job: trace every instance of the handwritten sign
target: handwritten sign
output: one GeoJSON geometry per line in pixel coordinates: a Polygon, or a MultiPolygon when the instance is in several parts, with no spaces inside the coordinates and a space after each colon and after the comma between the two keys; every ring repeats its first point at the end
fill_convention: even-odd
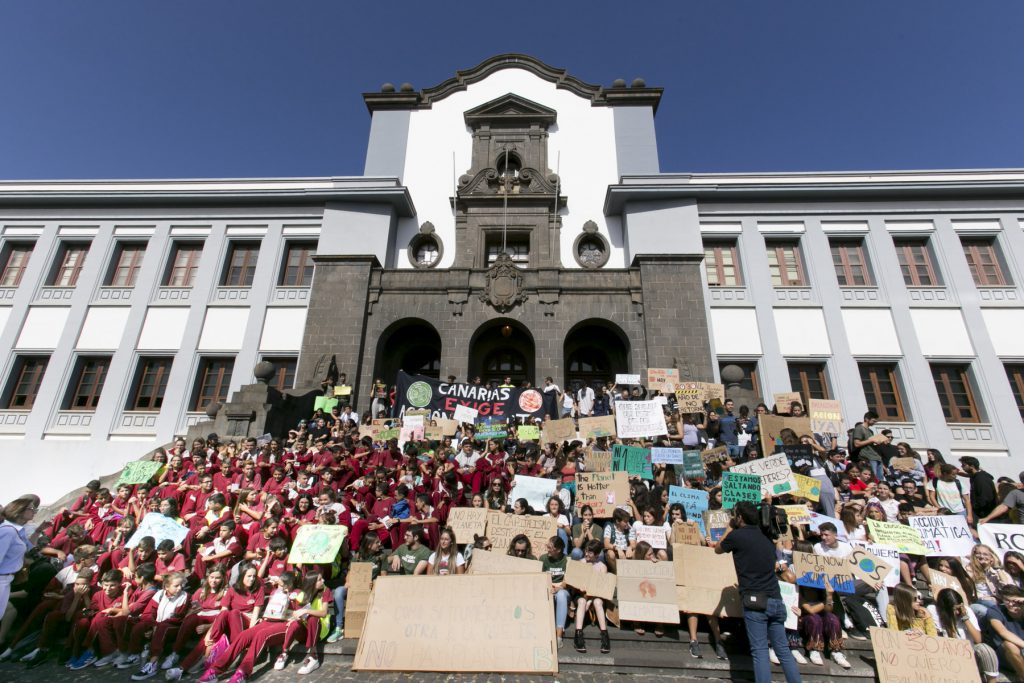
{"type": "Polygon", "coordinates": [[[459,427],[459,423],[456,419],[438,418],[435,421],[436,425],[444,436],[454,436],[459,427]]]}
{"type": "Polygon", "coordinates": [[[607,472],[612,470],[612,451],[603,451],[591,450],[586,455],[584,460],[586,472],[607,472]]]}
{"type": "Polygon", "coordinates": [[[575,476],[577,485],[577,494],[576,498],[577,508],[581,510],[584,505],[588,505],[593,509],[595,517],[602,518],[611,517],[615,509],[619,506],[628,506],[630,498],[629,482],[625,472],[577,472],[575,476]]]}
{"type": "Polygon", "coordinates": [[[791,402],[803,403],[801,396],[798,392],[781,392],[774,394],[774,399],[776,411],[780,414],[789,415],[791,408],[791,402]]]}
{"type": "Polygon", "coordinates": [[[488,511],[486,534],[496,552],[506,552],[513,538],[519,534],[524,534],[530,539],[532,548],[536,551],[544,549],[547,543],[557,532],[557,521],[548,515],[540,516],[504,514],[494,511],[488,511]]]}
{"type": "Polygon", "coordinates": [[[595,571],[595,565],[575,560],[569,560],[565,575],[565,581],[568,585],[578,589],[590,597],[597,597],[609,600],[613,600],[617,582],[615,575],[605,571],[595,571]]]}
{"type": "Polygon", "coordinates": [[[827,583],[834,592],[850,594],[855,593],[855,579],[851,565],[847,557],[834,557],[794,551],[792,567],[797,579],[797,585],[825,589],[827,583]]]}
{"type": "Polygon", "coordinates": [[[914,555],[926,555],[927,549],[924,544],[920,533],[917,529],[897,523],[880,522],[868,518],[869,534],[876,543],[895,547],[902,553],[914,555]]]}
{"type": "Polygon", "coordinates": [[[129,548],[135,548],[143,537],[152,536],[157,545],[163,540],[169,539],[173,541],[176,546],[182,544],[188,533],[188,529],[171,518],[166,517],[158,512],[151,512],[146,514],[136,530],[125,545],[129,548]]]}
{"type": "Polygon", "coordinates": [[[474,424],[478,415],[478,410],[468,406],[462,405],[456,405],[453,415],[454,420],[460,423],[474,424]]]}
{"type": "Polygon", "coordinates": [[[908,519],[910,527],[918,531],[927,550],[927,557],[964,557],[969,556],[975,544],[970,528],[965,517],[961,515],[942,515],[940,516],[913,516],[908,519]]]}
{"type": "Polygon", "coordinates": [[[332,413],[333,409],[338,406],[339,401],[337,398],[322,396],[317,396],[314,401],[314,411],[321,410],[326,414],[332,413]]]}
{"type": "Polygon", "coordinates": [[[706,478],[706,474],[700,452],[695,450],[683,451],[683,477],[688,480],[693,481],[700,481],[706,478]]]}
{"type": "Polygon", "coordinates": [[[702,515],[707,532],[712,541],[716,542],[722,538],[729,525],[731,516],[728,510],[707,510],[702,515]]]}
{"type": "Polygon", "coordinates": [[[810,523],[810,510],[804,505],[784,505],[777,507],[786,513],[787,517],[787,521],[789,525],[802,525],[810,523]]]}
{"type": "Polygon", "coordinates": [[[704,402],[705,392],[703,383],[699,382],[684,382],[677,385],[675,390],[677,405],[680,414],[693,413],[700,413],[704,411],[704,402]]]}
{"type": "Polygon", "coordinates": [[[557,482],[553,479],[516,475],[514,481],[514,486],[509,495],[509,500],[513,501],[524,497],[535,510],[546,510],[548,500],[556,494],[557,482]]]}
{"type": "Polygon", "coordinates": [[[640,525],[637,527],[636,538],[638,542],[643,541],[648,543],[652,548],[659,549],[667,549],[667,533],[664,527],[651,525],[640,525]]]}
{"type": "Polygon", "coordinates": [[[702,490],[669,485],[669,504],[678,503],[682,504],[688,520],[697,522],[703,535],[707,532],[703,521],[703,513],[709,508],[709,493],[702,490]]]}
{"type": "Polygon", "coordinates": [[[543,564],[538,560],[510,556],[502,552],[491,552],[481,549],[473,548],[472,559],[469,574],[529,574],[543,572],[543,564]]]}
{"type": "Polygon", "coordinates": [[[540,428],[535,425],[523,425],[517,428],[517,438],[521,441],[539,441],[540,437],[540,428]]]}
{"type": "Polygon", "coordinates": [[[650,449],[651,464],[659,464],[684,465],[683,448],[678,448],[654,447],[650,449]]]}
{"type": "Polygon", "coordinates": [[[732,556],[725,554],[717,554],[709,547],[673,545],[673,558],[677,587],[677,609],[691,614],[742,617],[743,611],[738,590],[738,581],[732,556]]]}
{"type": "Polygon", "coordinates": [[[389,441],[393,439],[399,439],[401,435],[401,428],[393,428],[391,429],[383,430],[378,433],[377,438],[382,442],[389,441]]]}
{"type": "Polygon", "coordinates": [[[619,444],[615,444],[613,448],[612,467],[613,471],[625,471],[630,476],[636,476],[646,479],[653,479],[653,473],[651,462],[651,453],[650,449],[619,444]]]}
{"type": "Polygon", "coordinates": [[[544,441],[547,443],[555,443],[572,440],[576,435],[576,429],[575,424],[572,418],[565,418],[557,420],[547,420],[544,424],[544,441]]]}
{"type": "Polygon", "coordinates": [[[674,391],[680,380],[680,373],[678,369],[666,369],[650,368],[647,370],[648,388],[654,390],[658,390],[664,393],[674,392],[674,391]]]}
{"type": "Polygon", "coordinates": [[[615,405],[616,431],[619,437],[623,439],[663,435],[667,435],[668,433],[663,411],[661,406],[657,401],[618,401],[615,405]]]}
{"type": "Polygon", "coordinates": [[[376,583],[352,667],[358,671],[511,672],[534,674],[556,674],[558,667],[550,576],[541,574],[441,576],[391,576],[376,583]],[[481,596],[487,596],[487,609],[481,609],[481,596]]]}
{"type": "Polygon", "coordinates": [[[474,540],[474,535],[484,536],[487,522],[487,510],[483,508],[476,508],[454,507],[449,510],[447,524],[454,531],[457,544],[471,544],[474,540]]]}
{"type": "Polygon", "coordinates": [[[798,603],[799,592],[796,585],[783,581],[779,581],[778,583],[782,599],[786,606],[786,621],[784,625],[786,629],[797,630],[799,625],[797,613],[799,612],[798,603]]]}
{"type": "Polygon", "coordinates": [[[758,503],[762,498],[762,486],[760,477],[755,474],[747,474],[730,471],[723,473],[722,493],[723,509],[732,509],[736,503],[743,501],[758,503]]]}
{"type": "Polygon", "coordinates": [[[615,374],[615,384],[620,386],[629,385],[640,385],[641,383],[639,374],[615,374]]]}
{"type": "Polygon", "coordinates": [[[672,525],[672,544],[678,544],[698,546],[702,545],[704,535],[701,532],[700,526],[694,521],[688,521],[686,522],[677,522],[672,525]]]}
{"type": "Polygon", "coordinates": [[[959,593],[965,605],[971,604],[959,580],[955,577],[933,569],[930,573],[931,579],[930,587],[933,597],[937,597],[940,591],[948,589],[954,590],[959,593]]]}
{"type": "Polygon", "coordinates": [[[287,561],[292,564],[329,564],[333,563],[349,530],[345,526],[333,525],[306,524],[299,527],[287,561]]]}
{"type": "Polygon", "coordinates": [[[911,456],[912,457],[902,457],[892,458],[890,461],[890,468],[904,472],[910,472],[916,469],[919,462],[917,459],[911,456]]]}
{"type": "Polygon", "coordinates": [[[820,497],[821,482],[816,478],[794,473],[793,478],[796,484],[796,490],[791,494],[796,497],[818,502],[820,497]]]}
{"type": "Polygon", "coordinates": [[[584,417],[579,419],[579,432],[581,437],[585,439],[592,439],[604,437],[612,437],[616,436],[615,423],[615,419],[613,415],[590,417],[584,417]]]}
{"type": "Polygon", "coordinates": [[[810,422],[807,417],[786,417],[770,415],[759,415],[758,420],[758,428],[761,435],[763,453],[773,453],[777,450],[776,445],[781,445],[780,434],[783,429],[791,429],[798,436],[811,433],[810,422]]]}
{"type": "Polygon", "coordinates": [[[116,483],[115,487],[123,485],[135,485],[148,482],[163,466],[161,462],[148,460],[127,462],[116,483]]]}
{"type": "Polygon", "coordinates": [[[674,567],[671,563],[630,560],[619,560],[617,564],[617,594],[619,617],[623,619],[658,623],[679,624],[679,610],[677,606],[676,584],[674,567]]]}
{"type": "Polygon", "coordinates": [[[837,435],[845,433],[840,401],[810,398],[808,402],[808,411],[811,429],[816,433],[837,435]]]}
{"type": "Polygon", "coordinates": [[[940,680],[944,683],[979,683],[980,677],[975,660],[972,640],[956,638],[943,638],[924,634],[919,631],[905,632],[876,627],[870,627],[870,638],[880,681],[901,681],[940,680]]]}
{"type": "Polygon", "coordinates": [[[726,460],[728,457],[728,450],[726,446],[719,446],[714,448],[702,451],[700,455],[703,463],[706,464],[713,462],[720,462],[726,460]]]}
{"type": "Polygon", "coordinates": [[[785,454],[778,454],[766,458],[756,459],[731,467],[730,472],[736,473],[755,474],[760,477],[763,497],[776,496],[782,495],[793,491],[797,488],[785,454]]]}
{"type": "Polygon", "coordinates": [[[508,420],[491,417],[485,418],[478,418],[475,428],[475,436],[479,439],[499,439],[507,437],[508,433],[508,420]]]}

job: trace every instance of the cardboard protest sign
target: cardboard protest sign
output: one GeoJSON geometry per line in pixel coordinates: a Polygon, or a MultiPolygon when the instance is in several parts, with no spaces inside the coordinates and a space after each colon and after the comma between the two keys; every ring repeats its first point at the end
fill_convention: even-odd
{"type": "Polygon", "coordinates": [[[860,580],[873,586],[880,586],[892,569],[889,564],[866,549],[857,547],[846,557],[834,557],[796,551],[793,555],[793,570],[797,577],[797,585],[825,589],[827,583],[835,592],[850,594],[855,593],[855,581],[860,580]]]}
{"type": "Polygon", "coordinates": [[[616,436],[615,423],[615,419],[613,415],[590,417],[584,417],[579,419],[579,433],[582,438],[589,439],[604,437],[612,437],[616,436]]]}
{"type": "Polygon", "coordinates": [[[614,444],[612,454],[612,471],[624,471],[630,476],[636,476],[646,479],[653,479],[653,471],[651,465],[651,453],[650,449],[619,444],[614,444]]]}
{"type": "Polygon", "coordinates": [[[472,553],[469,574],[526,574],[543,572],[543,564],[538,560],[510,556],[502,552],[491,552],[478,548],[474,548],[472,553]]]}
{"type": "Polygon", "coordinates": [[[558,443],[575,439],[576,435],[576,427],[572,418],[566,418],[557,420],[548,420],[544,422],[544,443],[558,443]]]}
{"type": "Polygon", "coordinates": [[[915,470],[920,461],[912,457],[898,457],[890,459],[890,468],[904,472],[909,472],[915,470]]]}
{"type": "Polygon", "coordinates": [[[516,429],[517,437],[520,441],[539,441],[540,437],[540,428],[535,425],[522,425],[516,429]]]}
{"type": "Polygon", "coordinates": [[[456,422],[463,423],[474,424],[478,414],[478,410],[469,406],[459,405],[454,408],[453,417],[456,422]]]}
{"type": "Polygon", "coordinates": [[[700,528],[702,534],[706,533],[703,517],[703,513],[709,508],[709,493],[702,490],[669,485],[669,505],[676,503],[682,504],[688,520],[696,522],[700,528]]]}
{"type": "Polygon", "coordinates": [[[684,461],[683,454],[684,452],[682,448],[653,447],[650,450],[652,464],[660,464],[683,465],[684,461]]]}
{"type": "Polygon", "coordinates": [[[369,437],[374,440],[378,439],[381,431],[383,431],[383,427],[376,425],[359,425],[359,438],[369,437]]]}
{"type": "Polygon", "coordinates": [[[124,546],[128,548],[135,548],[143,537],[152,536],[157,545],[162,541],[168,539],[172,540],[176,546],[181,544],[185,539],[188,533],[188,529],[174,520],[157,512],[149,512],[144,516],[142,521],[124,546]]]}
{"type": "Polygon", "coordinates": [[[376,583],[352,667],[359,671],[513,672],[535,674],[555,674],[558,668],[550,577],[545,573],[540,574],[443,576],[395,576],[376,583]],[[481,609],[481,596],[487,596],[487,609],[481,609]]]}
{"type": "Polygon", "coordinates": [[[407,411],[402,420],[402,427],[410,427],[425,426],[426,421],[425,419],[426,415],[424,413],[420,412],[407,411]]]}
{"type": "Polygon", "coordinates": [[[819,501],[820,497],[821,482],[816,478],[794,473],[793,478],[796,484],[796,490],[792,492],[793,496],[817,502],[819,501]]]}
{"type": "Polygon", "coordinates": [[[659,549],[667,549],[667,533],[664,527],[651,525],[638,525],[636,533],[636,538],[637,542],[643,541],[648,543],[652,548],[659,549]]]}
{"type": "Polygon", "coordinates": [[[425,441],[441,441],[445,436],[441,427],[433,425],[425,425],[423,437],[425,441]]]}
{"type": "Polygon", "coordinates": [[[496,552],[506,552],[512,540],[517,534],[524,534],[530,539],[532,548],[536,550],[545,548],[547,543],[557,532],[556,520],[548,515],[539,516],[506,514],[494,511],[487,511],[487,523],[486,534],[496,552]]]}
{"type": "Polygon", "coordinates": [[[501,439],[508,437],[508,421],[502,418],[488,417],[482,418],[478,417],[475,426],[475,437],[479,439],[501,439]]]}
{"type": "Polygon", "coordinates": [[[785,629],[798,630],[798,618],[797,613],[799,610],[794,611],[794,608],[798,606],[798,599],[799,595],[797,586],[793,584],[783,581],[779,581],[778,583],[783,602],[785,603],[787,609],[786,616],[785,629]]]}
{"type": "Polygon", "coordinates": [[[933,569],[930,573],[931,579],[930,590],[935,599],[941,590],[948,589],[954,590],[961,595],[964,604],[971,604],[959,580],[955,577],[933,569]]]}
{"type": "Polygon", "coordinates": [[[727,510],[731,509],[740,501],[749,501],[757,504],[762,498],[762,487],[760,477],[755,474],[747,474],[728,471],[723,474],[722,493],[722,507],[727,510]]]}
{"type": "Polygon", "coordinates": [[[393,428],[385,430],[381,430],[378,434],[376,438],[382,442],[389,441],[393,439],[399,439],[401,436],[401,428],[393,428]]]}
{"type": "Polygon", "coordinates": [[[640,385],[641,383],[639,374],[615,374],[615,384],[620,386],[627,385],[640,385]]]}
{"type": "Polygon", "coordinates": [[[910,527],[918,531],[927,550],[927,557],[964,557],[969,556],[975,543],[972,533],[965,517],[961,515],[942,515],[940,516],[912,516],[908,519],[910,527]]]}
{"type": "Polygon", "coordinates": [[[744,463],[735,465],[728,470],[733,473],[755,474],[760,477],[763,497],[777,496],[792,492],[797,488],[785,454],[779,454],[764,458],[751,460],[744,463]]]}
{"type": "Polygon", "coordinates": [[[1018,524],[999,524],[987,523],[978,526],[980,543],[986,545],[997,553],[1001,562],[1007,550],[1015,550],[1024,553],[1024,525],[1018,524]]]}
{"type": "Polygon", "coordinates": [[[569,560],[565,575],[565,582],[570,586],[576,588],[591,597],[599,597],[611,601],[614,597],[616,586],[616,576],[606,571],[599,572],[594,570],[595,565],[582,561],[569,560]]]}
{"type": "Polygon", "coordinates": [[[677,587],[677,609],[691,614],[742,617],[743,611],[738,588],[738,581],[732,557],[727,554],[717,555],[711,547],[673,545],[673,558],[677,587]]]}
{"type": "Polygon", "coordinates": [[[338,525],[305,524],[299,527],[287,561],[292,564],[332,564],[337,555],[348,532],[348,528],[338,525]]]}
{"type": "Polygon", "coordinates": [[[688,480],[695,481],[700,481],[706,478],[706,474],[700,452],[695,450],[683,451],[683,477],[688,480]]]}
{"type": "Polygon", "coordinates": [[[373,562],[357,561],[352,561],[350,565],[348,573],[346,577],[345,585],[351,589],[362,590],[369,590],[372,586],[373,580],[372,578],[374,566],[373,562]]]}
{"type": "Polygon", "coordinates": [[[136,485],[148,482],[164,465],[157,461],[144,460],[127,462],[115,485],[114,489],[119,486],[123,485],[136,485]]]}
{"type": "Polygon", "coordinates": [[[584,463],[586,471],[591,472],[607,472],[611,471],[612,463],[612,451],[603,451],[591,450],[586,455],[584,459],[584,463]]]}
{"type": "Polygon", "coordinates": [[[712,541],[716,542],[722,538],[726,530],[729,526],[731,515],[728,510],[706,510],[702,515],[706,531],[706,535],[710,537],[712,541]]]}
{"type": "Polygon", "coordinates": [[[314,401],[314,411],[321,410],[326,414],[330,414],[332,412],[333,408],[337,406],[339,402],[337,398],[322,396],[317,396],[314,401]]]}
{"type": "Polygon", "coordinates": [[[425,427],[422,425],[414,425],[412,426],[404,426],[400,428],[399,437],[399,441],[403,443],[419,441],[423,440],[425,436],[425,427]]]}
{"type": "Polygon", "coordinates": [[[889,545],[897,548],[900,552],[913,555],[926,555],[927,549],[923,543],[920,532],[915,528],[896,523],[881,522],[869,519],[867,521],[870,535],[875,542],[884,545],[889,545]]]}
{"type": "MultiPolygon", "coordinates": [[[[897,548],[873,543],[869,544],[861,542],[852,542],[853,547],[861,547],[867,549],[877,557],[885,562],[890,568],[890,570],[883,580],[884,585],[889,588],[895,587],[900,581],[900,554],[897,548]]],[[[966,600],[964,604],[969,604],[966,600]]]]}
{"type": "Polygon", "coordinates": [[[808,411],[811,429],[816,433],[837,435],[845,433],[840,401],[810,398],[808,402],[808,411]]]}
{"type": "Polygon", "coordinates": [[[514,479],[514,486],[509,495],[509,500],[513,501],[524,497],[536,511],[546,510],[548,500],[556,493],[557,481],[553,479],[516,475],[514,479]]]}
{"type": "Polygon", "coordinates": [[[585,505],[591,506],[594,512],[594,516],[600,518],[609,518],[618,506],[628,506],[630,498],[630,492],[628,478],[625,472],[577,472],[575,476],[577,485],[576,505],[579,511],[585,505]]]}
{"type": "Polygon", "coordinates": [[[718,462],[726,460],[728,457],[728,450],[726,446],[719,446],[712,449],[706,449],[700,453],[701,459],[704,464],[707,464],[711,462],[718,462]]]}
{"type": "Polygon", "coordinates": [[[705,392],[703,383],[699,382],[684,382],[677,385],[675,390],[677,405],[680,414],[693,413],[700,413],[704,412],[704,400],[705,392]]]}
{"type": "Polygon", "coordinates": [[[615,406],[616,430],[619,437],[623,439],[663,435],[669,434],[661,405],[655,401],[650,401],[618,401],[615,406]]]}
{"type": "Polygon", "coordinates": [[[672,543],[676,544],[700,546],[703,540],[703,535],[697,522],[692,521],[686,522],[677,522],[672,525],[672,543]]]}
{"type": "Polygon", "coordinates": [[[444,436],[454,436],[459,426],[459,420],[443,418],[437,418],[434,422],[444,436]]]}
{"type": "Polygon", "coordinates": [[[705,400],[709,402],[713,402],[717,401],[720,404],[724,404],[725,400],[725,388],[723,384],[717,383],[708,383],[703,383],[705,400]]]}
{"type": "MultiPolygon", "coordinates": [[[[805,417],[787,417],[771,415],[758,415],[758,427],[761,437],[762,449],[763,453],[773,453],[777,450],[776,445],[780,433],[783,429],[791,429],[798,436],[812,433],[809,419],[805,417]]],[[[781,446],[781,440],[777,443],[781,446]]]]}
{"type": "Polygon", "coordinates": [[[454,507],[449,510],[447,524],[455,534],[457,544],[473,544],[474,535],[484,536],[487,522],[487,510],[483,508],[454,507]]]}
{"type": "Polygon", "coordinates": [[[791,407],[791,403],[795,401],[803,405],[803,401],[799,392],[782,392],[775,393],[773,397],[776,411],[780,415],[790,415],[791,407]]]}
{"type": "Polygon", "coordinates": [[[677,604],[675,569],[671,563],[630,560],[619,560],[617,564],[617,598],[619,617],[623,619],[658,623],[679,624],[679,611],[677,604]]]}
{"type": "Polygon", "coordinates": [[[801,525],[810,523],[810,510],[804,505],[782,505],[784,506],[776,506],[786,512],[787,518],[788,525],[801,525]]]}
{"type": "Polygon", "coordinates": [[[674,391],[680,380],[680,374],[678,369],[663,369],[649,368],[647,372],[648,388],[652,390],[658,390],[664,393],[669,393],[674,391]]]}
{"type": "Polygon", "coordinates": [[[870,638],[880,681],[941,681],[945,683],[980,683],[980,675],[975,659],[972,640],[966,639],[930,636],[920,632],[906,632],[876,627],[870,627],[870,638]]]}

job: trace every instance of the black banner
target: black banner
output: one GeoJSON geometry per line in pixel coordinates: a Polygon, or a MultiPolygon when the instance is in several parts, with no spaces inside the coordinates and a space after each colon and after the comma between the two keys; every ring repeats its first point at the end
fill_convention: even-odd
{"type": "Polygon", "coordinates": [[[534,389],[504,388],[491,389],[487,386],[444,382],[424,376],[415,376],[399,371],[396,381],[396,396],[393,412],[393,417],[400,417],[408,410],[429,410],[434,417],[453,418],[457,406],[463,405],[476,410],[481,418],[493,416],[515,418],[532,417],[543,418],[549,415],[553,420],[558,417],[557,396],[534,389]]]}

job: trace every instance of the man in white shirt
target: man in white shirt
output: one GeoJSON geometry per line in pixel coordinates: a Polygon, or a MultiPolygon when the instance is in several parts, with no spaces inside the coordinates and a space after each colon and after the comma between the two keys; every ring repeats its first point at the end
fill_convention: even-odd
{"type": "MultiPolygon", "coordinates": [[[[822,541],[813,546],[814,554],[823,556],[836,557],[846,557],[854,550],[850,544],[839,540],[837,534],[837,528],[830,522],[824,522],[819,527],[819,533],[822,541]]],[[[880,582],[878,586],[871,586],[858,579],[855,583],[855,594],[859,597],[874,601],[882,618],[887,614],[887,607],[889,603],[889,597],[887,591],[880,582]]]]}
{"type": "Polygon", "coordinates": [[[577,403],[580,417],[587,417],[592,416],[595,396],[594,390],[589,385],[583,385],[579,390],[577,394],[577,403]]]}
{"type": "Polygon", "coordinates": [[[475,451],[471,441],[467,439],[463,444],[461,449],[455,457],[457,463],[460,469],[463,474],[472,474],[475,470],[475,464],[481,458],[481,454],[475,451]]]}

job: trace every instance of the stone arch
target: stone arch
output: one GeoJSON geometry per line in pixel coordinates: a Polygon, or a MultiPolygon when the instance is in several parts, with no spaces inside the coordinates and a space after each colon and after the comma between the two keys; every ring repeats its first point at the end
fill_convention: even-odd
{"type": "Polygon", "coordinates": [[[411,374],[420,374],[439,379],[443,346],[440,335],[432,324],[420,318],[404,318],[389,325],[379,337],[375,361],[374,379],[380,378],[387,384],[393,384],[399,369],[411,374]]]}
{"type": "Polygon", "coordinates": [[[511,376],[516,387],[525,379],[535,384],[536,361],[534,337],[527,327],[518,321],[507,318],[498,318],[480,325],[472,336],[469,347],[469,382],[479,375],[485,384],[495,379],[500,384],[505,376],[511,376]]]}
{"type": "Polygon", "coordinates": [[[630,345],[629,338],[622,329],[610,321],[593,318],[581,321],[572,327],[566,335],[563,346],[564,358],[564,369],[563,388],[569,390],[585,384],[595,387],[613,379],[616,374],[630,372],[630,345]]]}

